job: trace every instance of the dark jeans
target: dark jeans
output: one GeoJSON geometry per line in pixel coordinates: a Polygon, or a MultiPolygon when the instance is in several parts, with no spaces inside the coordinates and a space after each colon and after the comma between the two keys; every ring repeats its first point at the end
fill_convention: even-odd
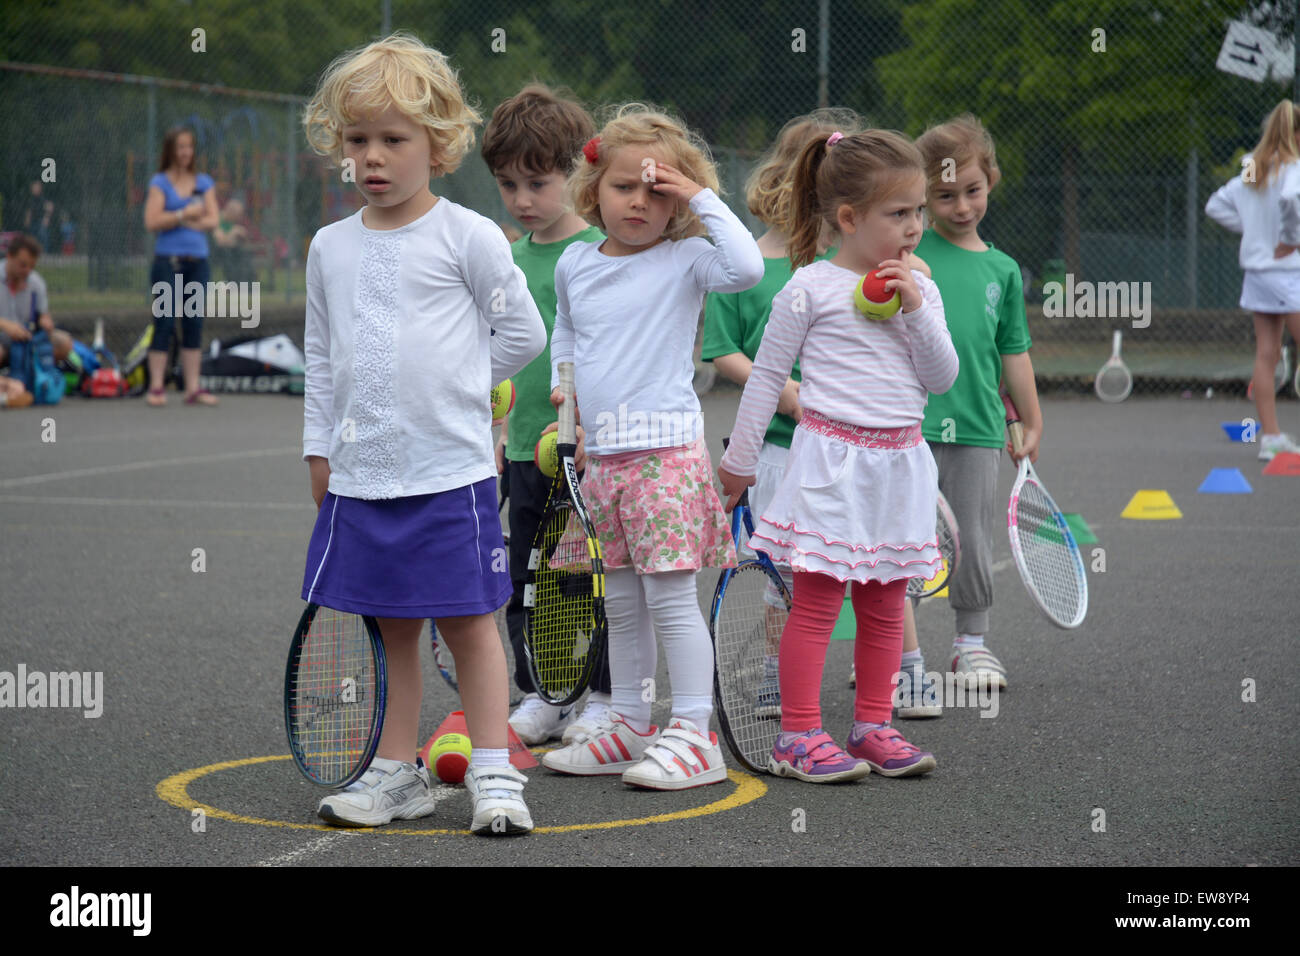
{"type": "Polygon", "coordinates": [[[168,288],[153,297],[154,331],[149,351],[168,352],[175,317],[181,318],[181,346],[187,349],[200,349],[203,314],[206,303],[207,285],[210,278],[210,264],[208,259],[184,259],[179,257],[155,256],[150,275],[151,297],[157,283],[165,283],[168,288]],[[200,283],[204,291],[198,298],[198,315],[186,315],[185,305],[190,301],[183,288],[190,282],[200,283]],[[180,277],[182,292],[180,301],[174,301],[176,277],[180,277]]]}
{"type": "MultiPolygon", "coordinates": [[[[523,641],[524,610],[523,593],[528,574],[528,561],[532,543],[544,512],[552,481],[543,474],[532,461],[506,461],[509,490],[508,520],[510,535],[509,564],[513,588],[513,593],[506,610],[506,620],[515,661],[515,683],[525,693],[536,692],[529,672],[523,641]]],[[[607,653],[593,677],[590,689],[607,694],[611,692],[607,653]]]]}

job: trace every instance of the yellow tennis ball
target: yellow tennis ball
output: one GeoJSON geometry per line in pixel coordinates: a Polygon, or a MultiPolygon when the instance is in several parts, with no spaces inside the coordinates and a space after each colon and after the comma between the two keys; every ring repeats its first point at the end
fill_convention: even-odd
{"type": "Polygon", "coordinates": [[[552,478],[556,475],[559,466],[558,449],[558,432],[552,431],[541,436],[535,447],[535,463],[546,477],[552,478]]]}
{"type": "Polygon", "coordinates": [[[429,758],[439,779],[448,784],[458,784],[462,782],[468,768],[471,751],[471,743],[469,737],[456,733],[450,733],[439,736],[429,751],[429,758]]]}
{"type": "Polygon", "coordinates": [[[491,389],[492,416],[494,425],[502,423],[513,407],[515,400],[515,390],[511,379],[506,379],[491,389]]]}

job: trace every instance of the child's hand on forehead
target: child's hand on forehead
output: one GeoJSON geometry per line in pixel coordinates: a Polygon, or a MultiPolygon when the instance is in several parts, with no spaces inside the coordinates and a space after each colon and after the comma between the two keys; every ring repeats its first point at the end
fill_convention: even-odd
{"type": "Polygon", "coordinates": [[[653,165],[648,166],[655,193],[673,198],[685,204],[704,188],[670,165],[651,161],[653,165]]]}
{"type": "Polygon", "coordinates": [[[900,259],[889,259],[880,263],[875,271],[882,278],[886,279],[885,290],[892,292],[899,292],[901,299],[901,312],[907,313],[915,311],[923,303],[923,298],[908,265],[900,259]]]}

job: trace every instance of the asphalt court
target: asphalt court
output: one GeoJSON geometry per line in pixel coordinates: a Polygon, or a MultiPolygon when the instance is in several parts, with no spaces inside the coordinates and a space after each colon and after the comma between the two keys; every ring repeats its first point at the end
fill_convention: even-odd
{"type": "MultiPolygon", "coordinates": [[[[1092,590],[1088,620],[1078,632],[1060,632],[1038,616],[1018,579],[1000,530],[995,551],[997,597],[988,641],[1008,667],[1010,684],[991,720],[976,707],[949,708],[940,720],[898,723],[910,740],[937,755],[938,770],[924,778],[820,787],[739,772],[714,788],[666,794],[635,792],[614,778],[571,779],[531,770],[527,799],[542,833],[515,841],[470,839],[464,790],[446,787],[433,817],[368,832],[321,828],[313,810],[320,795],[287,761],[281,702],[284,656],[300,610],[302,563],[315,512],[300,454],[301,400],[278,396],[226,396],[217,409],[82,401],[0,414],[0,670],[103,672],[103,716],[88,719],[72,708],[0,708],[0,858],[12,864],[157,865],[617,864],[830,865],[883,864],[1284,864],[1297,862],[1298,755],[1295,640],[1300,602],[1300,477],[1262,476],[1253,445],[1231,444],[1218,426],[1254,412],[1244,400],[1136,400],[1112,408],[1090,400],[1048,398],[1040,475],[1066,511],[1080,512],[1100,540],[1083,548],[1092,590]],[[1140,489],[1166,489],[1183,513],[1178,521],[1128,521],[1118,515],[1140,489]],[[1247,496],[1196,493],[1211,468],[1238,468],[1255,490],[1247,496]]],[[[822,704],[827,728],[842,738],[851,718],[850,641],[831,644],[822,704]]],[[[947,605],[929,600],[918,613],[928,670],[943,670],[952,634],[947,605]]],[[[427,734],[459,701],[426,659],[422,724],[427,734]]],[[[740,393],[720,388],[703,399],[715,463],[740,393]]],[[[1300,432],[1300,407],[1282,402],[1283,426],[1300,432]]],[[[699,577],[700,604],[707,609],[717,573],[699,577]]],[[[665,699],[670,685],[661,656],[658,684],[665,699]]],[[[1009,493],[1013,472],[1004,462],[1001,487],[1009,493]]]]}

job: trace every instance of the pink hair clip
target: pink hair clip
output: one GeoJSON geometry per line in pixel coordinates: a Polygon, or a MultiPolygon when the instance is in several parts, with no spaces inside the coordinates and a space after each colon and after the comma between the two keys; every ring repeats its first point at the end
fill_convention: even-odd
{"type": "Polygon", "coordinates": [[[600,136],[594,136],[585,144],[582,151],[588,162],[595,165],[598,161],[598,147],[600,140],[600,136]]]}
{"type": "Polygon", "coordinates": [[[829,148],[835,144],[843,138],[843,134],[838,131],[834,131],[828,138],[826,142],[826,147],[829,148]]]}

